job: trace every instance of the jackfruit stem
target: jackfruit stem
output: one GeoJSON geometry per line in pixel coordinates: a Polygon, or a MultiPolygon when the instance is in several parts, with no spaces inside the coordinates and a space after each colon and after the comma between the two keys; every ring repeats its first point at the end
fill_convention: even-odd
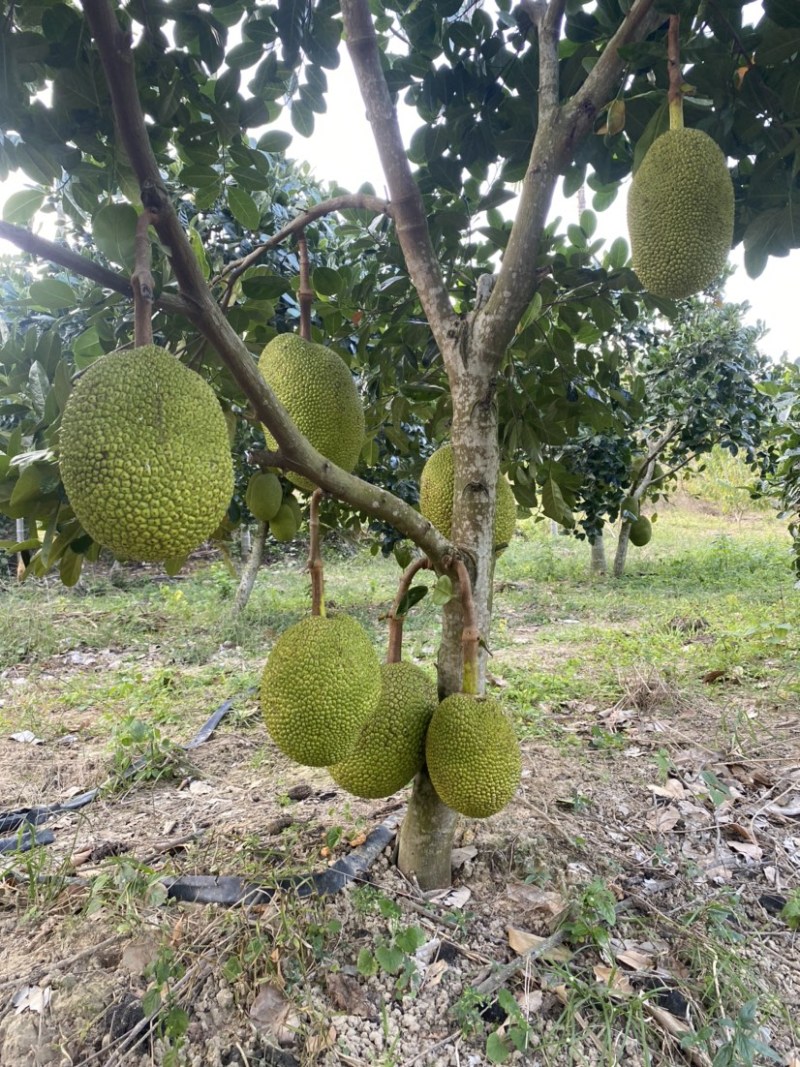
{"type": "Polygon", "coordinates": [[[401,613],[401,608],[410,588],[413,579],[420,570],[430,567],[430,560],[426,557],[419,557],[406,567],[401,576],[396,596],[388,615],[388,627],[389,633],[386,663],[397,663],[401,661],[402,652],[403,627],[408,608],[401,613]]]}
{"type": "Polygon", "coordinates": [[[151,244],[148,234],[148,229],[155,221],[154,213],[146,208],[137,219],[134,243],[134,269],[131,275],[131,285],[133,293],[134,315],[134,346],[138,348],[153,344],[153,334],[152,317],[155,283],[151,270],[151,244]]]}
{"type": "Polygon", "coordinates": [[[667,40],[668,50],[668,71],[669,81],[668,100],[669,122],[670,130],[682,129],[684,125],[683,118],[683,80],[680,62],[680,38],[679,34],[680,18],[678,14],[672,14],[669,20],[667,40]]]}
{"type": "Polygon", "coordinates": [[[311,494],[309,513],[309,547],[308,568],[311,579],[311,615],[325,617],[324,588],[324,576],[323,563],[321,555],[321,543],[319,513],[319,507],[323,493],[322,489],[317,489],[311,494]]]}
{"type": "Polygon", "coordinates": [[[311,341],[311,317],[314,292],[310,284],[310,270],[307,241],[304,228],[297,237],[299,268],[299,280],[298,299],[300,310],[299,335],[303,340],[311,341]]]}
{"type": "Polygon", "coordinates": [[[453,566],[458,578],[462,608],[462,692],[469,695],[479,695],[480,689],[479,648],[480,638],[469,572],[462,560],[455,560],[453,566]]]}

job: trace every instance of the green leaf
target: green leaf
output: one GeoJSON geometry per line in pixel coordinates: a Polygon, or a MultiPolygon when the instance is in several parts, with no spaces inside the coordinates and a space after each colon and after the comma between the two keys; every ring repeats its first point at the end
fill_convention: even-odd
{"type": "Polygon", "coordinates": [[[103,347],[101,343],[97,327],[93,326],[76,337],[71,348],[77,369],[82,370],[103,353],[103,347]]]}
{"type": "Polygon", "coordinates": [[[53,310],[77,306],[77,297],[73,289],[66,283],[54,278],[48,278],[30,284],[29,295],[32,302],[39,307],[53,310]]]}
{"type": "Polygon", "coordinates": [[[290,144],[293,138],[291,134],[285,131],[273,130],[266,133],[259,139],[257,146],[261,151],[269,153],[278,154],[283,153],[290,144]]]}
{"type": "Polygon", "coordinates": [[[312,274],[312,283],[313,287],[318,294],[322,296],[330,296],[337,295],[343,290],[343,279],[339,272],[331,268],[322,266],[315,268],[312,274]]]}
{"type": "Polygon", "coordinates": [[[294,128],[300,135],[307,138],[313,134],[315,122],[314,115],[309,106],[300,100],[296,100],[292,102],[290,111],[291,121],[294,128]]]}
{"type": "Polygon", "coordinates": [[[135,238],[138,215],[132,205],[125,203],[111,203],[99,208],[92,220],[92,230],[95,242],[100,252],[110,261],[132,271],[134,264],[135,238]]]}
{"type": "Polygon", "coordinates": [[[434,587],[432,597],[433,603],[437,606],[443,606],[453,598],[454,592],[452,581],[447,575],[441,575],[438,579],[434,587]]]}
{"type": "Polygon", "coordinates": [[[27,224],[41,207],[44,201],[45,195],[43,191],[32,189],[26,189],[11,195],[6,201],[3,208],[3,219],[10,223],[22,225],[27,224]]]}
{"type": "Polygon", "coordinates": [[[629,257],[629,247],[625,238],[619,237],[614,240],[605,257],[605,265],[607,269],[614,270],[622,269],[628,261],[629,257]]]}
{"type": "Polygon", "coordinates": [[[396,974],[401,970],[404,960],[404,954],[399,948],[380,945],[375,949],[375,957],[381,968],[386,972],[390,974],[396,974]]]}
{"type": "Polygon", "coordinates": [[[638,140],[635,147],[632,171],[635,174],[654,140],[669,128],[669,116],[668,103],[666,98],[650,119],[638,140]]]}
{"type": "Polygon", "coordinates": [[[234,216],[246,229],[253,230],[257,229],[260,219],[260,210],[252,197],[240,187],[232,186],[227,191],[228,204],[234,216]]]}
{"type": "Polygon", "coordinates": [[[372,952],[366,948],[362,948],[359,952],[357,959],[356,966],[359,974],[365,977],[371,977],[378,973],[379,967],[376,959],[372,952]]]}
{"type": "Polygon", "coordinates": [[[68,587],[73,587],[79,580],[84,559],[83,555],[75,553],[71,548],[67,548],[64,552],[59,563],[59,575],[63,584],[68,587]]]}
{"type": "Polygon", "coordinates": [[[512,1049],[497,1032],[493,1032],[487,1039],[486,1046],[486,1056],[490,1063],[503,1063],[511,1055],[512,1049]]]}
{"type": "Polygon", "coordinates": [[[560,486],[553,478],[549,478],[544,483],[541,490],[540,499],[542,509],[545,515],[568,529],[574,528],[575,520],[571,510],[564,500],[560,486]]]}
{"type": "Polygon", "coordinates": [[[405,617],[411,609],[427,595],[428,591],[428,587],[419,585],[409,589],[399,604],[396,615],[399,618],[405,617]]]}

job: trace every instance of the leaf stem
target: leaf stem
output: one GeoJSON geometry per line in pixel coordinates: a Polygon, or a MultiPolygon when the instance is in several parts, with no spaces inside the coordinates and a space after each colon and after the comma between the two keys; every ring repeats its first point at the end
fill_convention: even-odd
{"type": "Polygon", "coordinates": [[[683,119],[683,81],[680,62],[680,16],[676,14],[671,14],[669,20],[667,39],[668,51],[668,73],[669,79],[668,102],[670,130],[682,129],[684,124],[683,119]]]}

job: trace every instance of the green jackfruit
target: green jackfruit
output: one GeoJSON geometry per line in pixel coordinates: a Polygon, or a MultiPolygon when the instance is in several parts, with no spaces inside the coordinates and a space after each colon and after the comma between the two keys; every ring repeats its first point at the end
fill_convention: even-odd
{"type": "Polygon", "coordinates": [[[733,234],[734,214],[734,190],[724,155],[713,139],[698,129],[682,128],[666,131],[653,142],[632,181],[628,197],[627,214],[634,269],[644,287],[654,295],[667,298],[684,298],[703,290],[719,275],[725,265],[733,234]]]}
{"type": "Polygon", "coordinates": [[[381,681],[380,662],[367,634],[360,624],[348,616],[326,617],[312,616],[290,627],[276,641],[263,671],[260,694],[267,729],[278,747],[293,760],[309,766],[329,766],[347,758],[355,748],[361,728],[374,711],[380,696],[381,681]]]}
{"type": "Polygon", "coordinates": [[[645,516],[640,516],[631,525],[629,535],[631,544],[637,547],[642,547],[648,544],[652,537],[652,526],[650,520],[645,516]]]}
{"type": "Polygon", "coordinates": [[[248,483],[245,501],[248,508],[254,517],[261,522],[270,522],[277,514],[281,506],[283,495],[283,491],[280,480],[275,474],[267,472],[262,472],[252,475],[248,483]]]}
{"type": "Polygon", "coordinates": [[[60,466],[63,483],[72,508],[87,532],[119,557],[145,561],[157,561],[186,555],[212,534],[225,516],[235,486],[226,421],[216,396],[206,382],[161,347],[145,346],[131,350],[111,353],[95,361],[78,380],[68,400],[60,431],[60,466]]]}
{"type": "Polygon", "coordinates": [[[437,793],[444,803],[456,811],[469,817],[482,818],[496,813],[506,806],[516,792],[521,776],[521,752],[513,727],[500,706],[493,700],[462,694],[447,696],[438,706],[429,725],[426,741],[426,759],[429,775],[437,793]]]}
{"type": "Polygon", "coordinates": [[[270,532],[277,541],[284,542],[288,542],[294,539],[298,531],[299,526],[294,509],[288,503],[282,503],[269,525],[270,532]]]}
{"type": "MultiPolygon", "coordinates": [[[[455,485],[454,462],[452,445],[446,443],[433,453],[426,462],[423,468],[420,481],[420,511],[446,539],[451,537],[453,504],[455,485]]],[[[516,502],[510,484],[501,474],[496,483],[496,507],[494,523],[494,544],[497,549],[505,547],[513,536],[516,523],[516,502]]]]}
{"type": "Polygon", "coordinates": [[[381,665],[381,695],[376,709],[363,726],[353,754],[346,760],[329,768],[332,777],[342,788],[359,797],[377,798],[390,796],[408,783],[424,765],[426,730],[438,702],[436,685],[419,667],[406,661],[381,665]]]}
{"type": "MultiPolygon", "coordinates": [[[[363,409],[354,380],[345,362],[335,351],[292,334],[280,334],[266,345],[259,360],[259,371],[285,408],[300,431],[320,453],[345,470],[350,472],[358,461],[364,440],[365,421],[363,409]]],[[[296,485],[310,493],[315,487],[313,483],[290,471],[286,476],[296,485]]],[[[271,449],[277,448],[277,443],[265,427],[266,445],[271,449]]]]}
{"type": "Polygon", "coordinates": [[[622,516],[630,521],[630,516],[633,516],[634,519],[638,518],[640,511],[639,501],[629,497],[628,497],[623,500],[620,510],[622,516]]]}

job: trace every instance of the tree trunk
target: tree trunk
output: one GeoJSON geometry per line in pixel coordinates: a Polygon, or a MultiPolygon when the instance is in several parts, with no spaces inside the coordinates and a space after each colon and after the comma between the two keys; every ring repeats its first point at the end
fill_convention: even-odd
{"type": "Polygon", "coordinates": [[[614,562],[613,571],[614,578],[620,578],[624,573],[628,549],[630,541],[630,536],[631,522],[625,521],[621,526],[614,562]]]}
{"type": "Polygon", "coordinates": [[[451,881],[451,858],[453,838],[458,816],[440,800],[434,789],[426,770],[422,770],[415,778],[408,810],[400,831],[398,850],[398,866],[405,876],[416,881],[422,891],[428,891],[449,886],[451,881]]]}
{"type": "MultiPolygon", "coordinates": [[[[494,565],[493,523],[499,462],[497,415],[494,400],[494,376],[488,364],[473,350],[451,384],[453,399],[452,437],[455,473],[452,540],[470,573],[477,625],[483,640],[480,654],[478,692],[483,692],[489,643],[494,565]]],[[[427,774],[424,770],[416,779],[400,836],[398,864],[403,874],[416,880],[423,890],[448,887],[451,881],[451,852],[458,816],[438,798],[427,774]]],[[[442,638],[438,658],[438,685],[440,698],[461,691],[463,670],[462,637],[463,622],[460,598],[456,595],[443,607],[442,638]]]]}
{"type": "Polygon", "coordinates": [[[235,615],[241,614],[248,603],[262,559],[268,528],[266,523],[260,522],[257,527],[255,536],[252,540],[252,544],[247,562],[243,570],[235,598],[233,610],[235,615]]]}
{"type": "Polygon", "coordinates": [[[607,573],[607,567],[605,551],[605,543],[603,531],[601,533],[590,540],[591,553],[590,568],[590,573],[595,576],[605,576],[607,573]]]}
{"type": "MultiPolygon", "coordinates": [[[[15,535],[18,543],[24,542],[27,538],[27,532],[25,520],[22,518],[15,519],[15,535]]],[[[17,553],[17,578],[20,582],[24,576],[27,565],[27,563],[22,553],[17,553]]]]}
{"type": "Polygon", "coordinates": [[[249,556],[252,546],[252,537],[250,529],[247,525],[242,525],[240,532],[240,543],[241,553],[243,558],[249,556]]]}

